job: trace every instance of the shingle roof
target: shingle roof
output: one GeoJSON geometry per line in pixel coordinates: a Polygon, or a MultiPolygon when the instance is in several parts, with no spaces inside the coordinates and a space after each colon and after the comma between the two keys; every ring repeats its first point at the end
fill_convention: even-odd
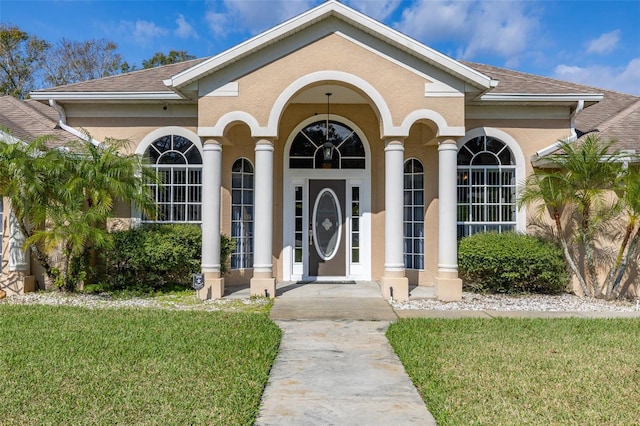
{"type": "MultiPolygon", "coordinates": [[[[576,126],[579,130],[586,131],[597,129],[602,137],[608,140],[612,139],[616,141],[615,148],[621,150],[633,150],[640,155],[640,97],[629,96],[623,98],[620,93],[615,95],[609,101],[606,99],[598,104],[586,109],[583,113],[590,112],[579,124],[585,127],[580,127],[577,122],[576,126]],[[590,111],[593,107],[594,111],[590,111]]],[[[580,113],[577,118],[581,118],[580,113]]]]}
{"type": "Polygon", "coordinates": [[[492,78],[499,81],[498,86],[492,89],[490,93],[508,94],[572,94],[583,93],[598,94],[603,93],[603,89],[596,88],[569,82],[522,72],[507,69],[488,65],[464,61],[459,61],[468,66],[492,78]]]}
{"type": "Polygon", "coordinates": [[[52,135],[55,139],[47,142],[47,146],[52,147],[61,146],[78,138],[62,129],[58,125],[58,114],[50,107],[33,100],[28,100],[24,101],[8,96],[2,96],[0,99],[0,125],[5,127],[10,131],[12,136],[25,142],[29,142],[39,136],[46,135],[52,135]]]}
{"type": "Polygon", "coordinates": [[[563,81],[554,79],[486,65],[462,61],[467,65],[499,81],[498,87],[492,89],[491,93],[539,93],[543,94],[558,93],[598,93],[603,94],[603,100],[586,108],[577,115],[575,121],[576,129],[582,132],[598,129],[603,138],[616,140],[616,148],[622,150],[635,150],[640,154],[640,97],[632,95],[563,81]]]}
{"type": "Polygon", "coordinates": [[[209,58],[200,58],[192,60],[148,69],[140,70],[118,75],[97,79],[36,91],[33,93],[44,92],[138,92],[142,93],[147,92],[160,92],[164,91],[174,93],[162,81],[169,78],[208,59],[209,58]]]}

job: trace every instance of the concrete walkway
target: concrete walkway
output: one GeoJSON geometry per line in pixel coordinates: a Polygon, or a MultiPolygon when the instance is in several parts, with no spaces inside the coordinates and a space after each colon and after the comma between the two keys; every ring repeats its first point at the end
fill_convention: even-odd
{"type": "Polygon", "coordinates": [[[434,420],[385,337],[389,321],[351,321],[315,320],[311,321],[275,321],[284,332],[279,354],[272,369],[269,381],[264,393],[257,425],[436,425],[434,420]]]}
{"type": "Polygon", "coordinates": [[[279,353],[273,366],[263,399],[256,425],[436,425],[434,420],[388,342],[385,333],[390,322],[398,319],[390,305],[381,298],[378,284],[369,282],[353,284],[280,284],[270,316],[284,332],[279,353]]]}

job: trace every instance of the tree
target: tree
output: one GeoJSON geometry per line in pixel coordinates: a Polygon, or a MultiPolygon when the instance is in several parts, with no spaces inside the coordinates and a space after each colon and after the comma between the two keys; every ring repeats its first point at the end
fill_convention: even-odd
{"type": "Polygon", "coordinates": [[[638,179],[640,175],[634,168],[625,168],[622,155],[613,148],[614,141],[603,142],[598,135],[589,135],[580,143],[561,143],[560,153],[549,156],[545,168],[536,170],[526,181],[519,195],[519,205],[538,205],[536,212],[538,218],[545,210],[550,213],[554,222],[556,233],[570,268],[578,280],[585,295],[600,297],[612,297],[624,274],[629,260],[635,253],[639,236],[632,236],[640,215],[640,202],[637,197],[640,193],[638,179]],[[619,230],[620,213],[627,213],[626,229],[621,240],[615,238],[620,232],[611,232],[612,228],[619,230]],[[614,263],[603,248],[602,240],[610,247],[619,243],[614,263]],[[603,283],[598,273],[603,270],[609,270],[603,283]]]}
{"type": "Polygon", "coordinates": [[[12,209],[26,238],[26,245],[31,247],[37,260],[43,267],[47,276],[55,281],[58,287],[72,291],[85,274],[82,261],[91,248],[109,247],[112,242],[106,227],[107,218],[113,217],[116,200],[130,203],[147,215],[152,215],[155,210],[153,197],[145,183],[156,177],[154,171],[146,166],[140,156],[121,154],[125,141],[109,140],[99,147],[87,141],[78,141],[69,145],[67,149],[46,149],[47,138],[39,138],[27,144],[0,142],[0,195],[10,197],[12,209]],[[62,253],[61,268],[55,267],[51,256],[57,252],[62,253]]]}
{"type": "Polygon", "coordinates": [[[35,73],[38,68],[37,64],[41,62],[47,49],[49,48],[49,44],[45,41],[30,35],[15,26],[9,26],[4,24],[0,24],[0,92],[4,95],[8,95],[20,98],[25,98],[34,87],[36,79],[35,73]]]}
{"type": "Polygon", "coordinates": [[[122,57],[117,51],[117,45],[112,41],[101,39],[86,40],[81,42],[73,41],[63,38],[48,53],[46,59],[40,60],[40,65],[45,73],[44,80],[47,85],[57,86],[70,84],[88,80],[106,77],[117,74],[122,70],[122,57]]]}
{"type": "Polygon", "coordinates": [[[172,50],[166,55],[161,52],[156,52],[151,58],[142,61],[142,65],[144,69],[154,68],[159,66],[173,64],[189,60],[195,59],[196,57],[187,53],[186,51],[180,51],[172,50]]]}

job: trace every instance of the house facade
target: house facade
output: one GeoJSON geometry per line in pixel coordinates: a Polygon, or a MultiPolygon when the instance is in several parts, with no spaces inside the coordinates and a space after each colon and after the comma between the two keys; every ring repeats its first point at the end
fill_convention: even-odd
{"type": "MultiPolygon", "coordinates": [[[[456,61],[340,3],[329,1],[218,55],[152,69],[33,92],[31,97],[58,112],[59,126],[69,132],[87,131],[98,142],[107,138],[130,139],[132,152],[147,156],[165,185],[152,187],[158,203],[158,221],[200,223],[203,231],[202,270],[206,278],[201,298],[222,298],[225,285],[250,283],[252,294],[274,296],[276,281],[380,281],[384,298],[407,299],[410,285],[433,286],[438,299],[459,300],[463,288],[457,272],[457,240],[463,236],[486,230],[526,230],[527,216],[516,204],[516,187],[532,169],[532,161],[554,149],[556,140],[576,137],[575,119],[584,109],[605,99],[602,91],[578,85],[479,64],[456,61]],[[236,250],[231,257],[231,274],[220,276],[219,233],[227,234],[236,240],[236,250]]],[[[117,214],[127,223],[146,222],[146,218],[122,205],[117,214]]]]}

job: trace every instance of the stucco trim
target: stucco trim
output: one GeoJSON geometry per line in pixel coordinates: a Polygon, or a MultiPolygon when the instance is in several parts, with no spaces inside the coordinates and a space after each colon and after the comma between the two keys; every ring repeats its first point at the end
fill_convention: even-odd
{"type": "Polygon", "coordinates": [[[190,130],[177,126],[166,126],[154,130],[146,135],[137,145],[135,153],[141,155],[143,155],[149,145],[162,136],[171,135],[178,135],[186,138],[193,142],[196,147],[200,152],[201,156],[203,156],[203,147],[202,142],[199,136],[190,130]]]}
{"type": "MultiPolygon", "coordinates": [[[[508,146],[515,158],[516,164],[516,181],[518,190],[520,182],[524,181],[526,173],[526,166],[524,154],[518,142],[509,134],[502,130],[490,127],[480,127],[469,130],[464,137],[460,138],[457,142],[458,151],[465,143],[474,138],[481,136],[493,137],[500,140],[508,146]]],[[[526,230],[526,208],[522,207],[516,211],[516,231],[524,233],[526,230]]]]}
{"type": "Polygon", "coordinates": [[[459,137],[465,135],[465,126],[449,126],[444,118],[440,114],[435,111],[426,109],[419,110],[416,110],[407,115],[399,129],[392,136],[398,136],[407,137],[409,134],[411,126],[416,122],[420,120],[429,120],[436,124],[438,128],[437,136],[444,137],[459,137]]]}

